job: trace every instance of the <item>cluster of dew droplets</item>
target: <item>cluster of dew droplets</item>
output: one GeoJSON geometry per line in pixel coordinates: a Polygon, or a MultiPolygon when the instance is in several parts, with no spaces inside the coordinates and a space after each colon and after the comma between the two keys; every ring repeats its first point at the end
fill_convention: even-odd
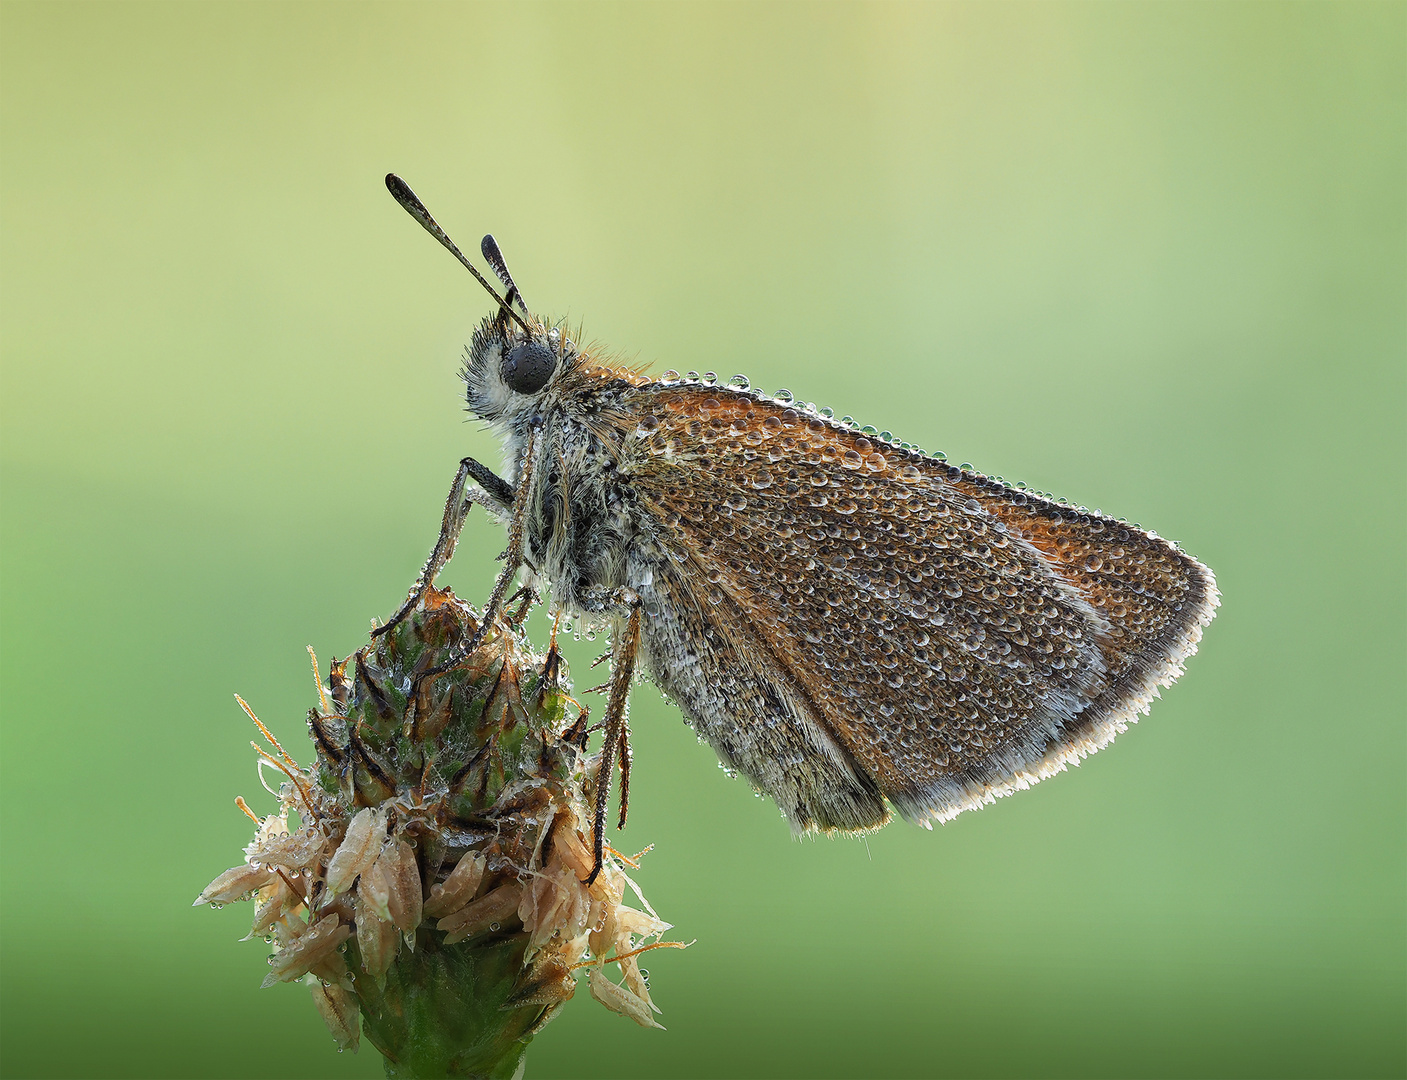
{"type": "MultiPolygon", "coordinates": [[[[929,453],[917,444],[899,440],[890,431],[881,431],[872,426],[861,426],[853,417],[846,415],[837,420],[834,410],[827,406],[819,406],[814,402],[798,401],[789,388],[781,387],[768,396],[761,388],[753,386],[746,375],[740,373],[732,376],[722,385],[728,390],[746,394],[757,400],[768,401],[819,417],[836,427],[862,433],[877,441],[883,442],[910,453],[944,462],[947,456],[940,452],[929,453]]],[[[719,385],[719,376],[715,373],[690,371],[683,375],[671,368],[662,373],[657,381],[662,386],[693,386],[707,388],[719,385]]]]}

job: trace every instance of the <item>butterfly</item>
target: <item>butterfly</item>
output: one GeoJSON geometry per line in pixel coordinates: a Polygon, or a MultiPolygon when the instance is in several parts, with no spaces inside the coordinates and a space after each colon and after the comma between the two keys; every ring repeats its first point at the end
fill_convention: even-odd
{"type": "MultiPolygon", "coordinates": [[[[612,670],[595,789],[595,871],[600,869],[613,769],[622,770],[621,825],[629,798],[628,690],[641,666],[729,767],[775,801],[796,832],[865,832],[899,814],[926,827],[1034,784],[1107,745],[1181,674],[1220,602],[1213,573],[1170,541],[1128,523],[1002,483],[779,395],[671,371],[656,379],[600,356],[529,310],[491,235],[480,249],[506,291],[501,296],[446,235],[404,181],[391,174],[386,184],[398,201],[475,275],[499,306],[474,332],[463,371],[468,409],[502,439],[506,462],[501,476],[470,457],[459,463],[438,541],[405,605],[377,634],[403,620],[449,558],[470,507],[477,503],[507,525],[508,547],[477,636],[484,634],[515,576],[550,593],[558,609],[612,629],[612,670]]],[[[459,662],[454,658],[420,676],[432,680],[459,662]]]]}

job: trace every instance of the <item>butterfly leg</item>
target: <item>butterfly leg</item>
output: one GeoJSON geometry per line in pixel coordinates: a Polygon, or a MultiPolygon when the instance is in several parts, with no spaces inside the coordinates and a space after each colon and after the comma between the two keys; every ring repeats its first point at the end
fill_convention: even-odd
{"type": "Polygon", "coordinates": [[[405,619],[420,601],[440,571],[452,556],[470,507],[478,501],[491,512],[502,515],[513,512],[514,488],[476,460],[467,457],[460,462],[446,502],[440,534],[426,563],[411,590],[406,601],[391,619],[371,632],[373,639],[386,633],[405,619]],[[466,495],[466,485],[471,478],[483,489],[484,494],[471,490],[466,495]]]}
{"type": "Polygon", "coordinates": [[[619,742],[621,781],[619,815],[617,825],[618,830],[624,829],[627,819],[632,754],[627,717],[622,729],[622,735],[619,742]]]}
{"type": "Polygon", "coordinates": [[[594,866],[584,883],[592,885],[602,868],[612,772],[616,754],[619,753],[622,774],[619,828],[624,826],[628,804],[629,776],[631,759],[628,728],[628,696],[639,651],[641,602],[638,593],[628,588],[608,590],[590,607],[599,611],[624,609],[624,626],[618,625],[613,641],[611,678],[604,722],[604,740],[595,777],[593,834],[594,838],[594,866]]]}
{"type": "MultiPolygon", "coordinates": [[[[421,685],[456,667],[480,645],[492,624],[513,579],[523,562],[525,519],[541,426],[535,423],[528,432],[518,484],[511,506],[507,546],[503,554],[504,565],[484,606],[478,627],[467,642],[453,652],[448,660],[427,670],[416,677],[412,692],[417,693],[421,685]]],[[[466,511],[458,515],[458,522],[447,545],[451,553],[466,511]]],[[[446,509],[446,522],[450,521],[450,511],[455,508],[452,494],[446,509]]]]}

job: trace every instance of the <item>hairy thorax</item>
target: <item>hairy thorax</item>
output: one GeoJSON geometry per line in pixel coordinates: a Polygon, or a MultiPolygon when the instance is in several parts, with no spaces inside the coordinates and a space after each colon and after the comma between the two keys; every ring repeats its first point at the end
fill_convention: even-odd
{"type": "Polygon", "coordinates": [[[639,519],[628,479],[628,432],[614,425],[598,411],[559,409],[544,417],[542,450],[526,524],[527,555],[551,588],[555,603],[571,612],[585,615],[617,613],[616,592],[623,587],[638,589],[649,584],[652,537],[639,519]]]}

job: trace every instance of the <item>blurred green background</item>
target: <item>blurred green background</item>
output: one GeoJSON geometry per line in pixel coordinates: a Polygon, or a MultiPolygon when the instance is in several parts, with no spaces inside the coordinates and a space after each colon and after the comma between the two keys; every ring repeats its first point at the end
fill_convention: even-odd
{"type": "MultiPolygon", "coordinates": [[[[249,839],[237,792],[266,812],[235,690],[306,760],[303,714],[314,699],[303,646],[343,656],[402,598],[430,546],[457,458],[498,452],[461,410],[456,362],[486,297],[383,191],[383,173],[401,171],[465,248],[493,230],[535,308],[585,321],[588,335],[655,367],[744,373],[981,468],[1143,522],[1214,567],[1226,600],[1187,675],[1140,725],[1082,768],[929,834],[900,823],[866,840],[793,841],[774,807],[730,780],[648,686],[634,695],[636,771],[626,849],[656,843],[639,878],[657,909],[698,945],[649,964],[667,1032],[640,1030],[580,995],[529,1052],[529,1076],[1369,1076],[1405,1071],[1404,662],[1404,334],[1407,288],[1407,6],[1393,5],[89,5],[0,5],[0,246],[3,316],[3,698],[0,1065],[8,1076],[380,1076],[375,1050],[338,1057],[303,988],[260,990],[263,946],[244,943],[248,908],[192,909],[189,902],[249,839]]],[[[472,600],[486,594],[502,535],[476,515],[446,580],[472,600]]],[[[573,654],[581,688],[592,648],[573,654]]]]}

